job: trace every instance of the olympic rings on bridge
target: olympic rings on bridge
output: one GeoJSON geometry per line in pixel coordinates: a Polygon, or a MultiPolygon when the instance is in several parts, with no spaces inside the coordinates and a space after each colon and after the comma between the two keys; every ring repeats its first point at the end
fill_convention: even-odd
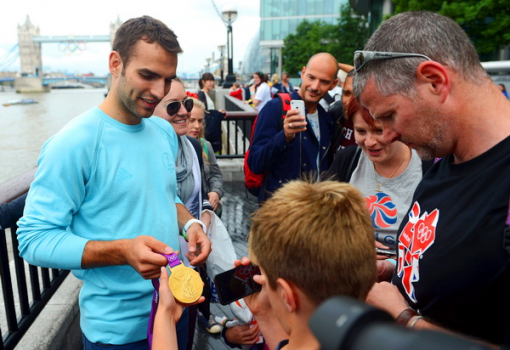
{"type": "Polygon", "coordinates": [[[75,54],[79,54],[83,51],[86,50],[86,43],[82,41],[67,41],[63,42],[59,42],[59,48],[64,54],[69,56],[75,54]]]}

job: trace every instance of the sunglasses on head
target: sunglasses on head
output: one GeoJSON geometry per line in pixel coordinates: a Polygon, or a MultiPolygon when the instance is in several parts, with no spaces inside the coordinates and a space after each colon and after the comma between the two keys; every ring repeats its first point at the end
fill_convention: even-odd
{"type": "Polygon", "coordinates": [[[175,101],[171,102],[166,106],[166,110],[168,114],[168,115],[172,116],[178,113],[179,109],[180,111],[181,104],[183,105],[187,112],[191,112],[192,109],[194,104],[192,99],[186,99],[182,101],[175,101]]]}
{"type": "Polygon", "coordinates": [[[424,58],[432,62],[432,59],[427,56],[422,54],[412,53],[387,52],[374,51],[354,51],[354,68],[357,73],[364,65],[373,60],[380,60],[397,58],[412,57],[417,57],[424,58]]]}

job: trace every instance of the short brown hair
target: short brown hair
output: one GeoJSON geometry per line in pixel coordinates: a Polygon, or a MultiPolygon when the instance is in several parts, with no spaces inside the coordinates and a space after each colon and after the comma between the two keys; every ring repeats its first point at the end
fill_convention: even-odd
{"type": "Polygon", "coordinates": [[[183,52],[177,40],[176,34],[162,22],[149,16],[141,16],[143,17],[132,18],[122,24],[116,32],[113,44],[113,50],[117,52],[123,61],[124,67],[128,63],[135,45],[139,40],[143,40],[148,43],[152,43],[156,42],[168,52],[173,54],[177,54],[183,52]]]}
{"type": "Polygon", "coordinates": [[[354,187],[346,183],[327,181],[316,183],[300,181],[292,181],[282,187],[253,215],[249,241],[250,255],[255,263],[263,267],[270,288],[276,289],[276,279],[281,278],[296,285],[316,306],[331,296],[342,294],[364,300],[376,280],[376,269],[374,231],[363,195],[354,187]]]}

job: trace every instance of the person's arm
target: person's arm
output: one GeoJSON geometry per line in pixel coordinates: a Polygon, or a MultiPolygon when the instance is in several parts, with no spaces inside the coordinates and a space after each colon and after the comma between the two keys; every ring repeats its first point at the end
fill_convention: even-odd
{"type": "Polygon", "coordinates": [[[259,334],[260,330],[257,323],[254,326],[250,328],[250,325],[240,325],[229,328],[224,327],[222,334],[227,345],[232,348],[242,348],[238,345],[251,345],[256,343],[259,338],[259,334]]]}
{"type": "Polygon", "coordinates": [[[26,199],[27,195],[26,193],[15,199],[10,202],[0,205],[0,228],[8,228],[15,225],[18,219],[22,217],[26,199]]]}
{"type": "MultiPolygon", "coordinates": [[[[440,331],[468,338],[469,336],[453,332],[436,324],[431,320],[417,314],[415,316],[413,311],[405,311],[407,310],[411,310],[404,298],[396,286],[388,282],[376,282],[367,296],[366,302],[387,312],[401,325],[415,329],[422,329],[440,331]]],[[[500,348],[493,344],[483,342],[483,344],[496,348],[500,348]]]]}
{"type": "Polygon", "coordinates": [[[154,320],[154,324],[152,346],[152,350],[177,350],[178,348],[176,329],[176,325],[182,314],[183,310],[182,305],[176,302],[170,289],[168,283],[168,273],[166,267],[161,267],[160,272],[161,278],[160,283],[158,308],[154,320]]]}
{"type": "MultiPolygon", "coordinates": [[[[176,329],[176,325],[182,315],[185,305],[182,304],[176,301],[169,287],[168,281],[169,279],[166,267],[161,267],[160,272],[161,277],[160,282],[158,309],[154,319],[154,323],[152,345],[152,350],[177,350],[178,348],[176,329]]],[[[199,300],[191,305],[195,305],[203,302],[205,299],[202,295],[199,300]]]]}
{"type": "Polygon", "coordinates": [[[88,241],[83,252],[81,267],[85,269],[116,265],[131,265],[144,279],[150,279],[159,277],[161,266],[165,266],[167,261],[160,253],[170,254],[173,250],[165,244],[150,236],[139,236],[133,239],[125,239],[110,241],[88,241]]]}
{"type": "MultiPolygon", "coordinates": [[[[255,318],[266,343],[270,349],[276,348],[280,341],[290,338],[289,336],[285,331],[272,310],[266,291],[267,285],[265,278],[260,275],[255,275],[253,279],[257,283],[262,285],[262,291],[250,295],[243,298],[255,318]]],[[[234,266],[247,265],[250,263],[250,258],[245,257],[240,260],[235,260],[234,266]]]]}
{"type": "Polygon", "coordinates": [[[347,73],[348,73],[354,69],[354,66],[348,64],[342,63],[338,63],[338,65],[339,69],[347,73]]]}
{"type": "MultiPolygon", "coordinates": [[[[252,172],[256,174],[262,174],[266,171],[270,170],[274,165],[282,162],[291,152],[294,142],[288,142],[284,131],[285,127],[282,130],[283,121],[281,120],[282,116],[282,111],[281,102],[276,99],[268,102],[264,108],[260,112],[257,121],[250,150],[250,154],[248,158],[248,164],[252,172]]],[[[293,111],[298,110],[290,110],[289,114],[293,111]]]]}
{"type": "Polygon", "coordinates": [[[208,232],[209,230],[209,229],[211,221],[211,214],[209,210],[206,210],[202,212],[201,217],[201,221],[203,222],[207,229],[208,232]]]}
{"type": "MultiPolygon", "coordinates": [[[[199,265],[205,262],[211,251],[211,244],[204,231],[201,225],[197,223],[192,223],[189,227],[186,233],[188,241],[188,252],[187,256],[192,265],[199,265]]],[[[194,219],[185,206],[181,203],[177,203],[176,206],[179,225],[179,229],[181,232],[190,219],[194,219]]]]}
{"type": "Polygon", "coordinates": [[[208,183],[210,192],[215,192],[218,194],[219,198],[223,197],[224,193],[223,184],[223,179],[221,171],[216,158],[214,152],[212,145],[206,140],[208,150],[209,166],[208,183]]]}

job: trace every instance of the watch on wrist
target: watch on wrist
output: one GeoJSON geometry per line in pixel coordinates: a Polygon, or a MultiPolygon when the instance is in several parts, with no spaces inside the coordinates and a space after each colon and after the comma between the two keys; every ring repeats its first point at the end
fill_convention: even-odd
{"type": "Polygon", "coordinates": [[[192,224],[197,223],[201,225],[205,234],[206,230],[206,227],[204,223],[197,219],[190,219],[185,225],[182,230],[181,234],[187,242],[188,239],[187,234],[187,232],[189,228],[192,224]]]}

